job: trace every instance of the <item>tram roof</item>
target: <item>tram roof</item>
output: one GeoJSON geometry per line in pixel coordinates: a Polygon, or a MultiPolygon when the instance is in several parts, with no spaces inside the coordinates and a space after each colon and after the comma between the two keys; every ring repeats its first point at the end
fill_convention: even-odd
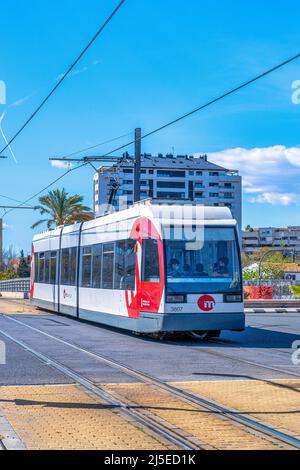
{"type": "MultiPolygon", "coordinates": [[[[188,201],[174,202],[158,200],[145,199],[124,210],[109,213],[100,217],[84,222],[83,226],[83,230],[103,225],[112,224],[130,219],[134,219],[138,217],[147,217],[158,221],[162,224],[169,223],[173,220],[177,223],[197,223],[205,225],[216,225],[235,226],[237,222],[233,218],[230,209],[226,207],[218,207],[188,204],[188,201]]],[[[58,236],[62,228],[65,234],[80,230],[80,222],[70,225],[60,226],[53,230],[47,230],[38,234],[33,237],[34,241],[58,236]]]]}

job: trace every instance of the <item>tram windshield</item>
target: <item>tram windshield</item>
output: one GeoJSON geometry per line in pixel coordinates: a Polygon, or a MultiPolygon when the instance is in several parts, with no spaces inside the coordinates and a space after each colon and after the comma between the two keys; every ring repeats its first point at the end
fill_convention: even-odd
{"type": "Polygon", "coordinates": [[[171,239],[165,240],[165,246],[167,270],[167,291],[170,293],[229,293],[241,291],[241,275],[237,243],[234,228],[227,228],[205,227],[203,235],[203,241],[199,242],[191,242],[183,240],[171,239]]]}

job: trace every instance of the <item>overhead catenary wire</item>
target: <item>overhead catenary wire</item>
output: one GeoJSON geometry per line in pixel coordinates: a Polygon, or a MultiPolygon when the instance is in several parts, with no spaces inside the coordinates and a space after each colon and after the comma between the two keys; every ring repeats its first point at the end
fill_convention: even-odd
{"type": "Polygon", "coordinates": [[[4,215],[5,216],[14,210],[20,207],[34,199],[42,193],[48,189],[63,178],[68,174],[78,169],[87,165],[89,164],[85,161],[84,163],[76,167],[70,168],[64,173],[54,180],[49,183],[49,184],[27,199],[14,208],[11,209],[7,211],[4,215]]]}
{"type": "Polygon", "coordinates": [[[15,134],[6,143],[5,148],[4,146],[0,152],[0,155],[9,147],[27,126],[31,121],[37,114],[50,98],[77,64],[86,52],[91,46],[102,32],[118,11],[126,0],[121,0],[109,16],[95,34],[89,42],[84,48],[75,60],[50,91],[46,97],[42,101],[39,105],[15,134]]]}
{"type": "MultiPolygon", "coordinates": [[[[292,62],[300,58],[300,52],[273,67],[250,79],[237,86],[213,99],[180,116],[164,124],[141,136],[141,140],[142,140],[154,134],[159,132],[164,129],[171,126],[180,121],[208,107],[225,98],[246,87],[264,77],[270,74],[292,62]]],[[[135,140],[131,140],[131,141],[108,152],[102,157],[108,156],[113,153],[117,152],[135,143],[135,140]]]]}
{"type": "MultiPolygon", "coordinates": [[[[290,63],[294,61],[300,57],[300,53],[288,59],[247,81],[237,86],[217,97],[199,106],[191,111],[184,114],[173,120],[168,122],[145,134],[141,136],[141,140],[162,130],[188,117],[197,112],[206,108],[232,94],[244,88],[258,80],[268,75],[290,63]]],[[[58,181],[65,177],[70,172],[80,168],[90,163],[85,161],[84,163],[76,167],[70,169],[58,178],[53,181],[40,191],[22,203],[25,204],[33,199],[50,187],[58,181]]],[[[110,155],[131,145],[136,142],[133,140],[108,152],[101,157],[103,158],[110,155]]],[[[119,165],[126,157],[124,156],[120,158],[119,165]]],[[[7,211],[5,215],[12,211],[13,209],[9,210],[11,211],[7,211]]]]}
{"type": "Polygon", "coordinates": [[[98,143],[88,147],[82,148],[69,154],[64,155],[65,158],[71,157],[80,153],[85,152],[104,145],[121,139],[125,137],[127,137],[133,133],[129,132],[127,133],[114,138],[98,143]]]}

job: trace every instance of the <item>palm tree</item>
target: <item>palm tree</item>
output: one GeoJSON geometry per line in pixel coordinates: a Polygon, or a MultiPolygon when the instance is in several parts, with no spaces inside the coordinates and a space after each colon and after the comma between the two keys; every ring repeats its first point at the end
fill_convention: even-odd
{"type": "Polygon", "coordinates": [[[39,198],[39,203],[34,209],[39,211],[42,216],[47,214],[47,218],[44,218],[34,223],[31,228],[33,229],[41,224],[46,223],[48,229],[56,226],[74,223],[76,221],[82,221],[91,220],[94,216],[89,207],[82,205],[83,197],[77,194],[68,197],[68,193],[63,188],[62,190],[56,189],[48,192],[48,194],[39,198]]]}

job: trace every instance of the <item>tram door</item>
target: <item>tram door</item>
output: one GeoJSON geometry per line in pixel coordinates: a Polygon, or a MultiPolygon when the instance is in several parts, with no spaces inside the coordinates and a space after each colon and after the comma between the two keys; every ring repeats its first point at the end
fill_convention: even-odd
{"type": "Polygon", "coordinates": [[[149,312],[154,313],[159,311],[164,290],[164,272],[163,249],[163,244],[160,235],[152,222],[148,219],[144,218],[139,218],[135,223],[131,232],[131,237],[136,240],[135,248],[136,256],[135,283],[135,288],[134,293],[126,292],[126,300],[128,313],[130,317],[136,318],[140,317],[141,312],[149,312]]]}

